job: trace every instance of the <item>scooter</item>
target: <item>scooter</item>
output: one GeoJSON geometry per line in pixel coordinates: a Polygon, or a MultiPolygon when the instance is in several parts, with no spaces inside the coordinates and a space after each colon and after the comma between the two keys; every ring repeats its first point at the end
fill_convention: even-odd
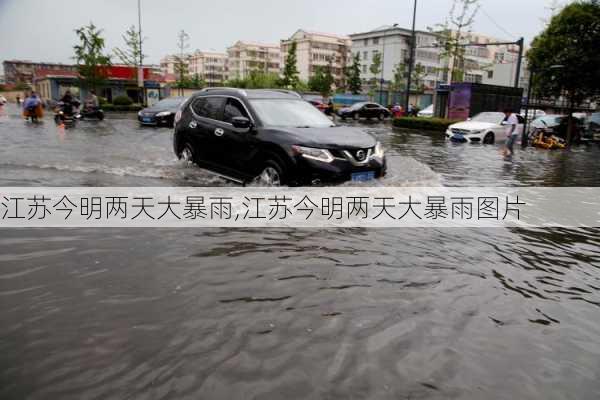
{"type": "Polygon", "coordinates": [[[71,126],[75,124],[77,117],[76,108],[78,107],[77,103],[70,103],[58,102],[56,105],[54,119],[56,124],[59,125],[71,126]]]}
{"type": "Polygon", "coordinates": [[[104,111],[100,108],[89,107],[85,106],[77,116],[80,119],[96,119],[100,121],[104,120],[104,111]]]}

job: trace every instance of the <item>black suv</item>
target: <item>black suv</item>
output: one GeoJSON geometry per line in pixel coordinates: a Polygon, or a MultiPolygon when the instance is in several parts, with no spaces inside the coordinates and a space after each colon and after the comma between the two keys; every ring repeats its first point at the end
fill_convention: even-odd
{"type": "Polygon", "coordinates": [[[349,181],[366,181],[384,176],[386,166],[384,149],[375,137],[357,128],[337,126],[328,118],[294,92],[278,90],[248,90],[224,88],[210,88],[199,92],[183,103],[175,118],[174,151],[179,158],[192,162],[221,176],[242,183],[256,182],[267,185],[300,185],[349,181]]]}

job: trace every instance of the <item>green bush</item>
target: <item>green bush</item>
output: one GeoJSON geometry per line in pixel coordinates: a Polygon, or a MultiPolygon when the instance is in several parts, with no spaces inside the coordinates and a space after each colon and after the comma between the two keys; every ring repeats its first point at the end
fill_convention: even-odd
{"type": "Polygon", "coordinates": [[[101,96],[98,96],[98,99],[100,106],[103,106],[107,104],[110,104],[106,98],[101,96]]]}
{"type": "Polygon", "coordinates": [[[133,102],[128,96],[120,95],[122,96],[118,96],[113,99],[113,104],[116,106],[128,106],[133,104],[133,102]]]}
{"type": "Polygon", "coordinates": [[[435,118],[404,117],[399,118],[394,118],[393,124],[395,127],[430,131],[445,132],[449,125],[453,124],[460,121],[447,119],[435,118]]]}

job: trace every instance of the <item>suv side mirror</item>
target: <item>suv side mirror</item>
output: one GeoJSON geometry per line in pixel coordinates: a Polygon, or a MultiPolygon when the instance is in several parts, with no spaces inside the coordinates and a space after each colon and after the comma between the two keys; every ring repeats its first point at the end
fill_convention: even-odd
{"type": "Polygon", "coordinates": [[[238,129],[250,129],[252,125],[251,121],[247,118],[242,116],[236,116],[238,117],[233,117],[232,122],[233,127],[234,127],[238,129]]]}

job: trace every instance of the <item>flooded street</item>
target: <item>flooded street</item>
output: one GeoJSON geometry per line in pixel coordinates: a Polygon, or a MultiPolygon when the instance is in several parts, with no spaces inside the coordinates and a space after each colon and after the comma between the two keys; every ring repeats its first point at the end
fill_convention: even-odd
{"type": "MultiPolygon", "coordinates": [[[[600,397],[600,229],[411,229],[377,230],[364,228],[327,230],[253,229],[5,229],[0,232],[0,399],[204,399],[333,399],[595,399],[600,397]]],[[[112,116],[102,122],[82,121],[71,129],[60,129],[48,117],[41,125],[26,124],[11,106],[0,115],[0,186],[220,186],[233,184],[177,160],[173,154],[171,129],[140,128],[133,115],[112,116]]],[[[447,142],[442,136],[392,130],[389,124],[348,122],[375,133],[388,149],[389,175],[377,185],[396,186],[600,186],[599,146],[579,147],[567,152],[520,148],[512,161],[502,160],[499,146],[458,145],[447,142]]]]}

